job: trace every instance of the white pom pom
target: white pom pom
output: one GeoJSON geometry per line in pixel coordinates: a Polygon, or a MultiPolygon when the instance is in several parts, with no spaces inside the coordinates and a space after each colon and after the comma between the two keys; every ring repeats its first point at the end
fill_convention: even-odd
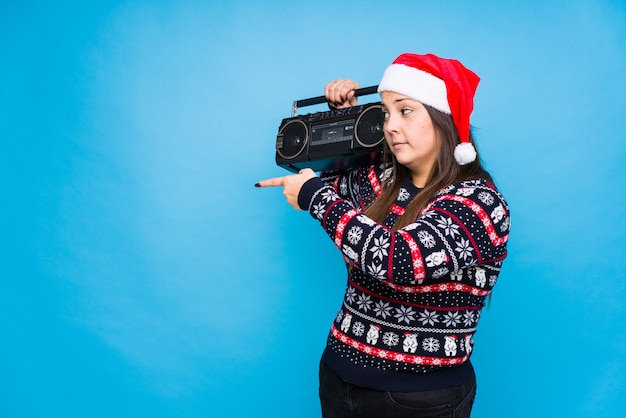
{"type": "Polygon", "coordinates": [[[471,143],[460,143],[455,147],[454,154],[456,160],[460,165],[464,165],[473,162],[476,158],[477,154],[475,149],[471,143]]]}

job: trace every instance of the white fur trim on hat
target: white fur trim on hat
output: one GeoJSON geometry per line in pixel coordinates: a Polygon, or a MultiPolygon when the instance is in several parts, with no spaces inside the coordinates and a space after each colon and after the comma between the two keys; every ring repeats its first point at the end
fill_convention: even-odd
{"type": "Polygon", "coordinates": [[[450,106],[448,102],[446,85],[443,80],[427,72],[402,64],[391,64],[385,71],[378,87],[378,92],[391,91],[410,97],[424,104],[434,107],[434,108],[447,114],[451,114],[450,106]]]}
{"type": "Polygon", "coordinates": [[[467,142],[462,142],[455,147],[454,151],[454,155],[457,162],[461,165],[469,164],[475,160],[477,155],[476,151],[474,147],[471,143],[467,142]]]}

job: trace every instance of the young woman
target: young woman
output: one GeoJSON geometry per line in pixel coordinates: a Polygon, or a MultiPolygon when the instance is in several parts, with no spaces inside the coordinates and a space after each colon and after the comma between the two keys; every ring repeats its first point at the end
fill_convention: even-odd
{"type": "MultiPolygon", "coordinates": [[[[321,224],[345,258],[348,268],[347,286],[344,301],[332,325],[320,367],[320,397],[323,417],[469,417],[476,391],[476,380],[470,357],[473,350],[473,338],[482,308],[498,277],[506,252],[510,222],[508,205],[483,167],[476,152],[470,126],[473,97],[480,78],[459,62],[431,55],[401,54],[385,71],[378,88],[383,106],[386,159],[381,165],[317,175],[308,168],[297,174],[260,181],[256,187],[282,186],[287,200],[294,208],[308,210],[321,224]]],[[[325,94],[331,107],[355,106],[354,91],[359,85],[351,80],[337,80],[326,86],[325,94]]]]}

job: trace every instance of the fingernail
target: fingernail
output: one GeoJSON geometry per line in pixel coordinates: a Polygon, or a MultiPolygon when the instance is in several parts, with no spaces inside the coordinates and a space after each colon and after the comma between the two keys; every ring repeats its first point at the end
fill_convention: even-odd
{"type": "Polygon", "coordinates": [[[256,182],[254,186],[258,188],[259,187],[261,187],[260,183],[257,182],[257,184],[256,182]]]}

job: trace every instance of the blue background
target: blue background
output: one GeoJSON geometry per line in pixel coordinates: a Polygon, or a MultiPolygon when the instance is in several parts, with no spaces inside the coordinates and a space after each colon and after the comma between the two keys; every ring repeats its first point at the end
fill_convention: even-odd
{"type": "Polygon", "coordinates": [[[0,5],[0,417],[250,417],[319,417],[316,368],[329,326],[342,300],[344,271],[340,254],[308,214],[291,210],[278,189],[258,190],[252,187],[257,180],[287,173],[274,165],[274,142],[279,122],[290,114],[292,100],[322,95],[324,85],[336,77],[351,77],[365,86],[377,84],[384,68],[401,52],[430,52],[459,59],[481,76],[472,120],[484,161],[509,201],[513,217],[510,254],[478,330],[473,359],[480,382],[474,417],[614,417],[626,398],[625,217],[626,6],[620,1],[439,2],[395,1],[176,1],[44,2],[4,0],[0,5]]]}

